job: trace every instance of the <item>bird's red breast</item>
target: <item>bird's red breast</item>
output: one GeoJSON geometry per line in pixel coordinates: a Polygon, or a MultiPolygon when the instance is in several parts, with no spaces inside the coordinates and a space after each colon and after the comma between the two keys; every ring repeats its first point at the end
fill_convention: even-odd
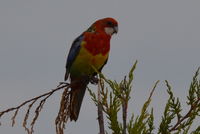
{"type": "Polygon", "coordinates": [[[85,38],[84,40],[86,44],[83,46],[94,56],[98,54],[102,54],[103,56],[107,54],[109,52],[110,48],[110,39],[111,37],[105,34],[101,34],[89,33],[86,32],[85,34],[85,38]]]}

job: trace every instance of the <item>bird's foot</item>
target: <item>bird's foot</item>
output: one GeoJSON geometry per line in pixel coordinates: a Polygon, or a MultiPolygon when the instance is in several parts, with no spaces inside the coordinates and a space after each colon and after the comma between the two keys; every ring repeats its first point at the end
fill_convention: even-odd
{"type": "Polygon", "coordinates": [[[91,76],[90,83],[96,85],[97,85],[99,80],[97,77],[93,76],[92,78],[91,76]]]}

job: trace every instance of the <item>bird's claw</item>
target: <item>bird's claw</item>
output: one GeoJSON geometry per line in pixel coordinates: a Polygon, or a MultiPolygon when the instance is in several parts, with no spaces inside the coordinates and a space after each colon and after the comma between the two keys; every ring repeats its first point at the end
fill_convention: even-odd
{"type": "Polygon", "coordinates": [[[99,80],[97,77],[93,76],[90,80],[90,83],[93,84],[97,85],[99,80]]]}

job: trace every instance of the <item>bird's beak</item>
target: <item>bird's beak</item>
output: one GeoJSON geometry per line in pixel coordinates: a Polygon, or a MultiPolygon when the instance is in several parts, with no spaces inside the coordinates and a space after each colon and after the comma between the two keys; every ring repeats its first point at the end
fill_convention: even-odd
{"type": "Polygon", "coordinates": [[[116,26],[112,29],[114,29],[114,33],[116,33],[117,35],[118,31],[118,26],[116,26]]]}
{"type": "Polygon", "coordinates": [[[112,27],[105,27],[105,33],[111,36],[112,34],[113,36],[113,34],[118,32],[118,27],[116,26],[112,27]]]}

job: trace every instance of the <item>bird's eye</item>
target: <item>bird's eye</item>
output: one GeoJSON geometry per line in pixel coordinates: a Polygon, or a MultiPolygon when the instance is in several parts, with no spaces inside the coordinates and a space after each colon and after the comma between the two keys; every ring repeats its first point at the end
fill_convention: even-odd
{"type": "Polygon", "coordinates": [[[113,26],[113,23],[110,21],[108,21],[107,24],[109,26],[113,26]]]}

